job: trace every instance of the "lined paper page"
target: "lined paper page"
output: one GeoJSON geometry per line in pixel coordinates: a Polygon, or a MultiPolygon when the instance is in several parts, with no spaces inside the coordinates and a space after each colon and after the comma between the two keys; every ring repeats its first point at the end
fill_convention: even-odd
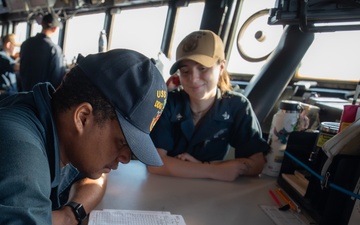
{"type": "Polygon", "coordinates": [[[181,215],[173,215],[168,212],[156,211],[148,211],[126,210],[93,210],[90,214],[89,221],[89,225],[115,225],[113,224],[120,225],[145,225],[143,224],[152,225],[186,225],[185,221],[181,215]]]}

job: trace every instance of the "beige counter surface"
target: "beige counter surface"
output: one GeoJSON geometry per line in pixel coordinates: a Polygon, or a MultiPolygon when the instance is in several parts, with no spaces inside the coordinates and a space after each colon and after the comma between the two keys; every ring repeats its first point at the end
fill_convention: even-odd
{"type": "Polygon", "coordinates": [[[258,205],[275,205],[268,193],[268,189],[275,188],[276,181],[275,178],[266,176],[258,177],[240,177],[234,182],[225,182],[206,179],[190,179],[161,176],[148,173],[145,165],[136,160],[132,160],[129,164],[120,164],[118,170],[110,172],[107,190],[103,199],[97,207],[97,209],[116,209],[137,210],[168,211],[174,214],[182,215],[187,225],[270,225],[274,224],[271,220],[262,210],[258,205]]]}

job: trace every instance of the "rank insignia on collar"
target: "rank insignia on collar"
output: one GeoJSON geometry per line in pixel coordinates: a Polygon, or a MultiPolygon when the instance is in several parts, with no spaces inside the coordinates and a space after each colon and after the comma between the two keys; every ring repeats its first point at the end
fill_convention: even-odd
{"type": "Polygon", "coordinates": [[[176,115],[177,120],[181,120],[183,117],[180,113],[176,115]]]}
{"type": "Polygon", "coordinates": [[[230,115],[226,112],[222,115],[224,119],[224,120],[228,120],[230,117],[230,115]]]}

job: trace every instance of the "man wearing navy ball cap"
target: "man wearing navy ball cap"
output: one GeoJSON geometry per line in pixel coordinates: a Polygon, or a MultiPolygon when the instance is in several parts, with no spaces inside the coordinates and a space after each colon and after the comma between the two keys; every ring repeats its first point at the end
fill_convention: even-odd
{"type": "Polygon", "coordinates": [[[147,165],[160,166],[162,162],[149,136],[150,131],[160,117],[166,102],[167,92],[164,80],[153,61],[139,53],[131,50],[118,49],[106,52],[80,57],[77,64],[64,78],[59,87],[55,91],[50,83],[39,83],[29,92],[14,95],[0,102],[0,146],[0,172],[1,176],[0,191],[0,224],[14,223],[23,224],[81,224],[89,213],[102,198],[106,185],[106,174],[117,167],[119,162],[125,164],[129,162],[133,153],[141,161],[147,165]]]}

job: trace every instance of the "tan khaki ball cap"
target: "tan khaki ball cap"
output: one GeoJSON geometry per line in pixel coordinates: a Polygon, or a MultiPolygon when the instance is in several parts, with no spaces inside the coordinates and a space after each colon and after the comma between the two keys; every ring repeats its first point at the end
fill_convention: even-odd
{"type": "Polygon", "coordinates": [[[176,55],[176,61],[173,65],[170,70],[171,75],[175,73],[179,68],[179,62],[186,59],[194,61],[206,67],[211,67],[219,60],[225,59],[224,48],[223,42],[220,37],[213,32],[209,30],[200,30],[191,33],[184,38],[180,43],[177,48],[176,55]]]}

